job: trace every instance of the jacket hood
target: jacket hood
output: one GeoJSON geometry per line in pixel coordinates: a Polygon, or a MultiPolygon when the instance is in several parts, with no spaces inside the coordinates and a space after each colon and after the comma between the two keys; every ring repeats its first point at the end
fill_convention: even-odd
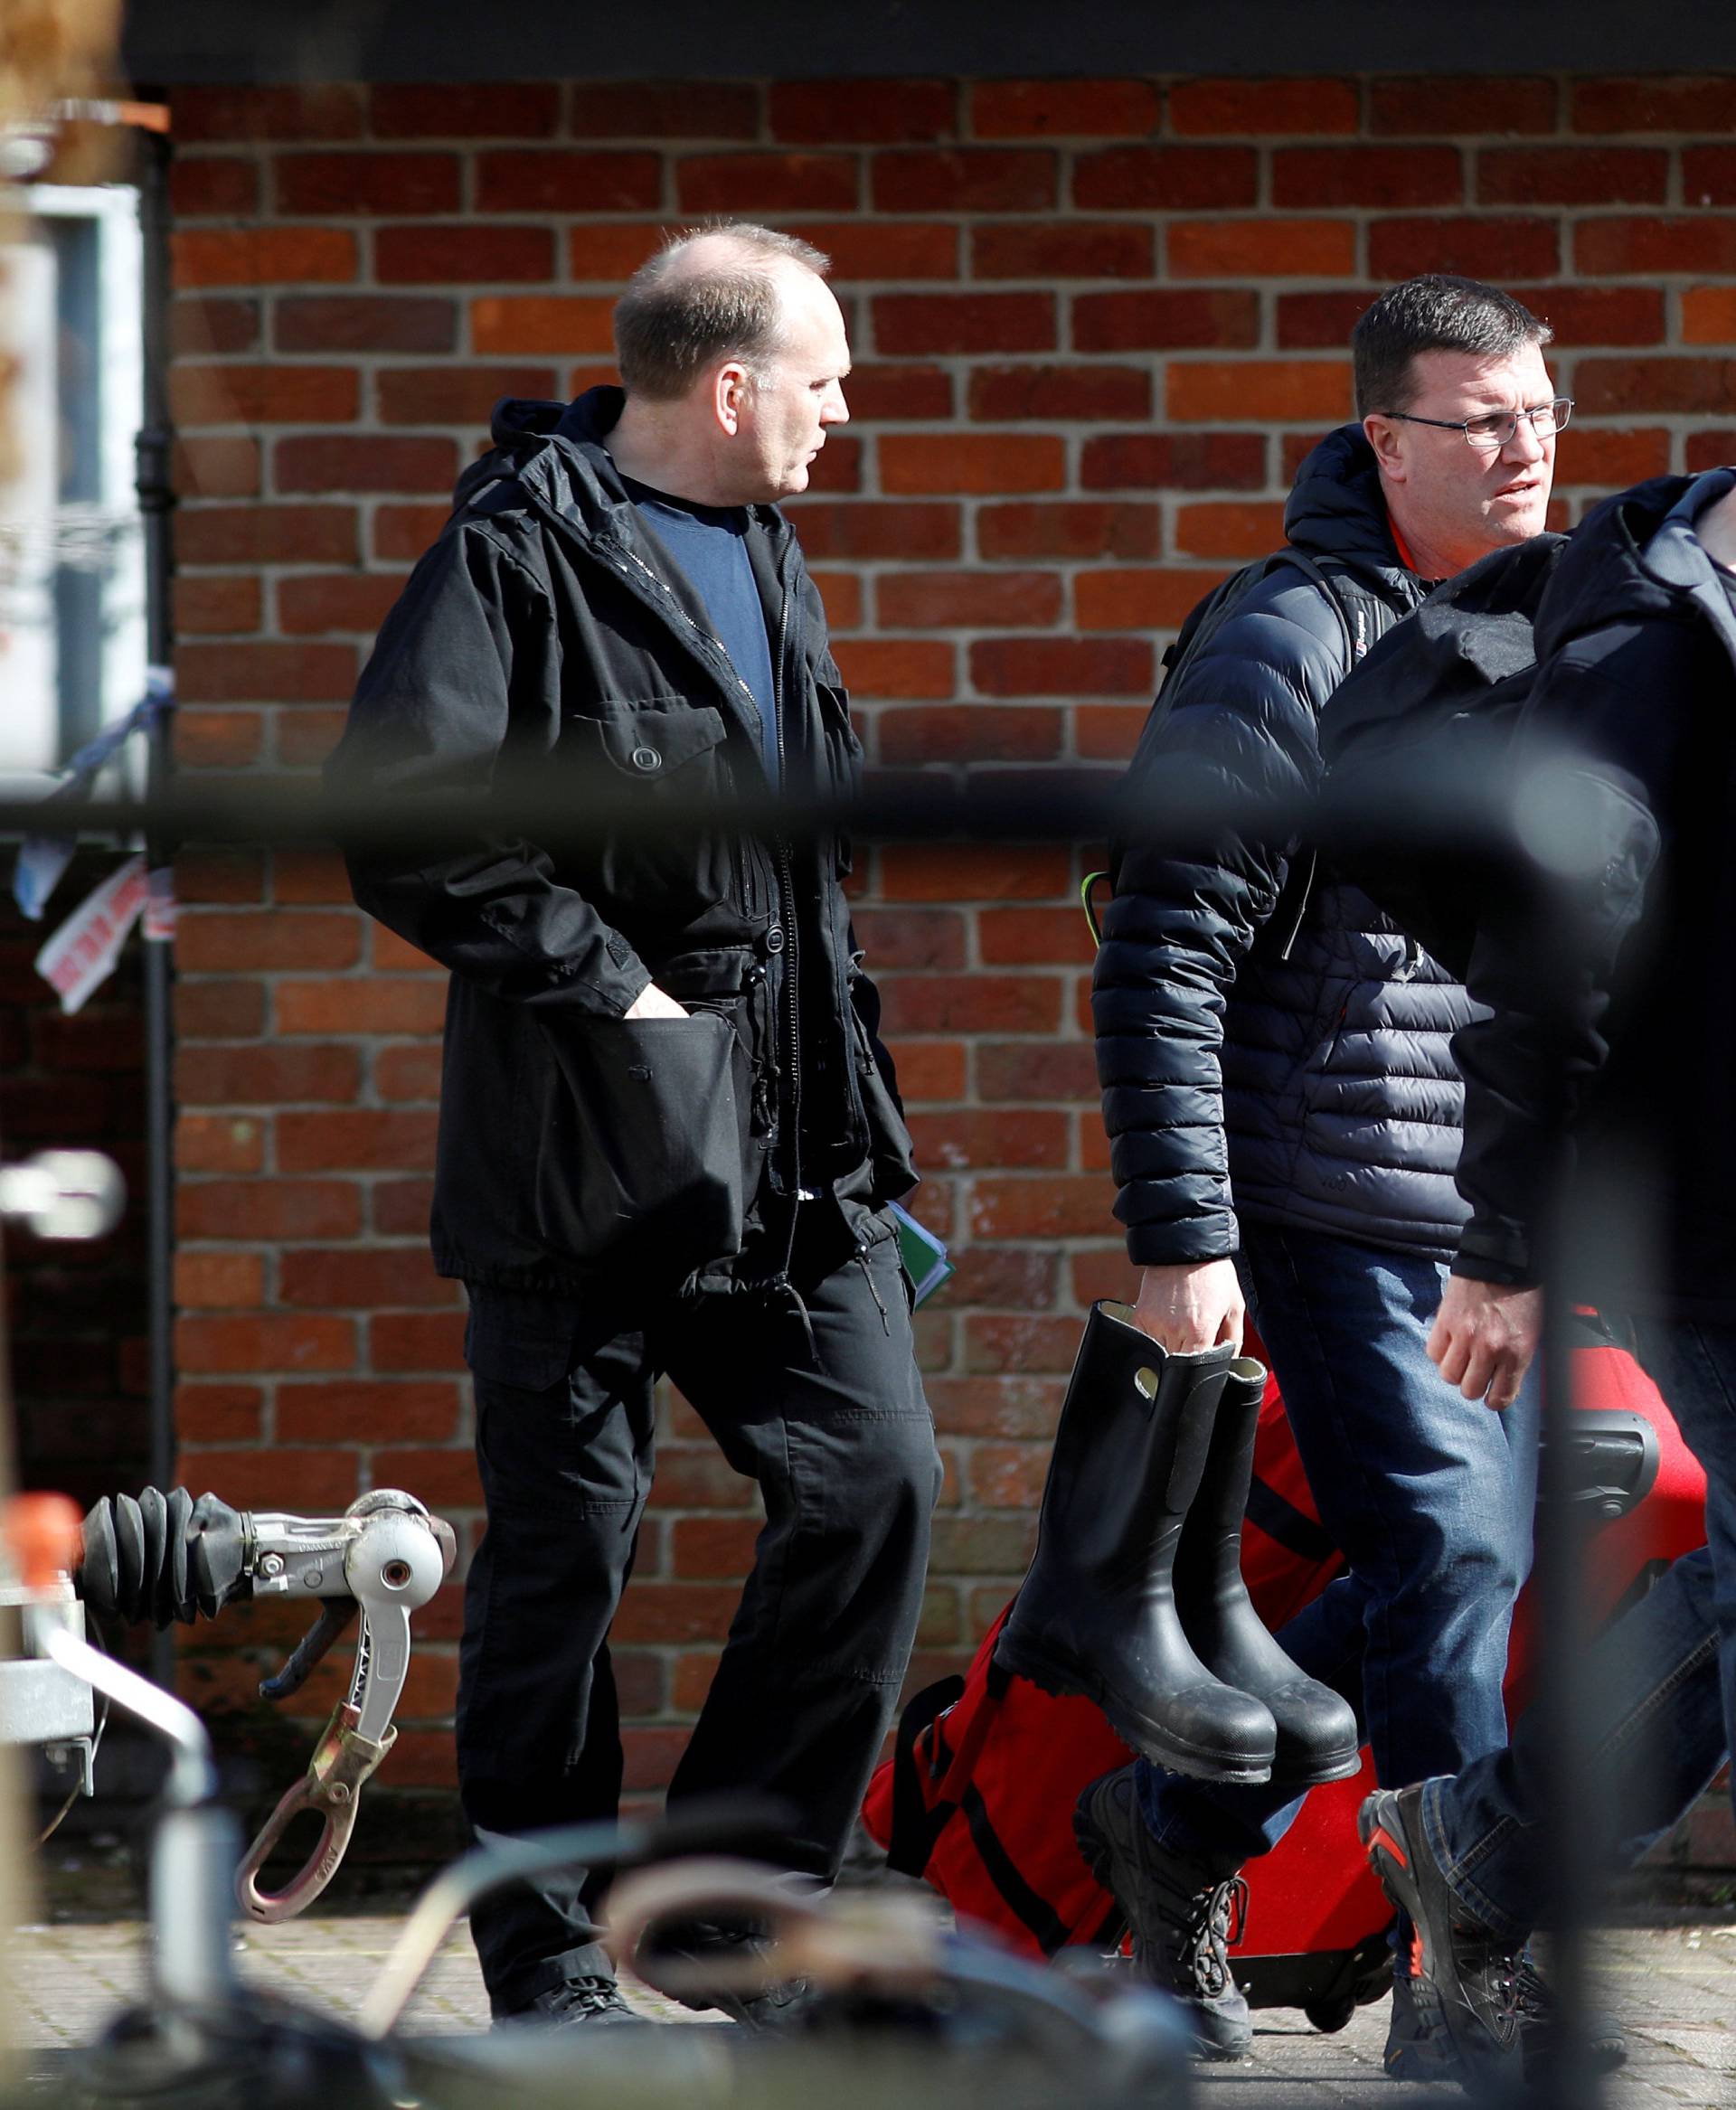
{"type": "Polygon", "coordinates": [[[1312,449],[1298,469],[1285,511],[1285,533],[1289,542],[1312,553],[1328,555],[1382,576],[1402,579],[1406,575],[1392,535],[1373,451],[1359,424],[1351,423],[1335,429],[1312,449]]]}
{"type": "Polygon", "coordinates": [[[624,504],[627,498],[602,440],[618,419],[626,397],[618,387],[599,386],[569,402],[505,397],[495,404],[491,418],[491,448],[461,474],[453,492],[455,512],[475,505],[491,487],[513,479],[526,483],[569,516],[577,511],[592,526],[602,524],[598,513],[624,504]]]}
{"type": "MultiPolygon", "coordinates": [[[[462,474],[455,489],[455,510],[476,505],[493,486],[514,481],[572,530],[633,541],[631,501],[605,442],[619,419],[627,398],[619,386],[604,384],[589,390],[569,403],[534,399],[505,398],[496,403],[491,418],[492,448],[462,474]]],[[[747,507],[759,524],[781,542],[788,526],[775,504],[747,507]]]]}
{"type": "Polygon", "coordinates": [[[1736,617],[1723,583],[1694,532],[1694,523],[1704,510],[1736,485],[1736,469],[1722,467],[1696,476],[1655,477],[1604,502],[1572,533],[1537,614],[1536,645],[1540,662],[1577,635],[1633,617],[1709,621],[1736,662],[1736,617]]]}

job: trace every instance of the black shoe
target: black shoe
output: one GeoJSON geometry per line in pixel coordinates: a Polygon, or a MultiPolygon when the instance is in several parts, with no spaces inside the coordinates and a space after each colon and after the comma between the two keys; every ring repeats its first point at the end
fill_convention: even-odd
{"type": "Polygon", "coordinates": [[[1384,2068],[1392,2078],[1455,2080],[1466,2085],[1519,2080],[1523,2059],[1516,1962],[1511,1948],[1470,1917],[1453,1896],[1427,1842],[1420,1815],[1420,1787],[1378,1791],[1364,1799],[1358,1816],[1360,1836],[1388,1898],[1409,1920],[1412,1930],[1409,1954],[1400,1959],[1384,2068]]]}
{"type": "MultiPolygon", "coordinates": [[[[669,1994],[681,2005],[700,2012],[716,2010],[746,2028],[777,2032],[800,2025],[817,1996],[807,1979],[795,1979],[751,1993],[725,1989],[669,1994]]],[[[656,1962],[665,1959],[688,1964],[753,1961],[765,1953],[761,1936],[750,1927],[695,1919],[657,1930],[650,1954],[641,1953],[640,1968],[654,1984],[656,1962]]]]}
{"type": "Polygon", "coordinates": [[[1383,2071],[1394,2080],[1472,2086],[1466,2065],[1447,2024],[1443,2004],[1434,1983],[1428,1977],[1407,1971],[1402,1961],[1394,1972],[1391,2016],[1382,2060],[1383,2071]]]}
{"type": "Polygon", "coordinates": [[[575,1976],[534,1997],[527,2005],[499,2020],[560,2029],[580,2026],[603,2026],[644,2021],[627,2004],[613,1976],[575,1976]]]}
{"type": "Polygon", "coordinates": [[[1085,1789],[1075,1808],[1074,1832],[1082,1856],[1099,1882],[1112,1892],[1132,1931],[1135,1973],[1180,2003],[1199,2058],[1214,2060],[1240,2059],[1251,2050],[1252,2030],[1248,2002],[1231,1974],[1227,1949],[1240,1936],[1247,1888],[1234,1872],[1221,1874],[1164,1851],[1154,1839],[1138,1805],[1132,1765],[1102,1776],[1085,1789]]]}
{"type": "MultiPolygon", "coordinates": [[[[1467,2085],[1467,2069],[1448,2026],[1441,2001],[1430,1982],[1401,1968],[1394,1975],[1392,2010],[1383,2063],[1391,2078],[1467,2085]]],[[[1509,1975],[1518,2025],[1521,2063],[1527,2083],[1541,2078],[1555,2051],[1558,2003],[1554,1992],[1528,1955],[1503,1955],[1491,1969],[1509,1975]]],[[[1614,2014],[1593,2010],[1585,2015],[1586,2051],[1593,2070],[1612,2071],[1626,2062],[1627,2046],[1623,2026],[1614,2014]]]]}
{"type": "MultiPolygon", "coordinates": [[[[1514,1977],[1514,1996],[1519,2013],[1524,2062],[1527,2078],[1536,2077],[1554,2054],[1559,2023],[1557,1996],[1526,1950],[1517,1957],[1514,1977]]],[[[1612,2071],[1624,2064],[1628,2051],[1623,2025],[1614,2014],[1588,2007],[1581,2016],[1586,2055],[1594,2071],[1612,2071]]]]}

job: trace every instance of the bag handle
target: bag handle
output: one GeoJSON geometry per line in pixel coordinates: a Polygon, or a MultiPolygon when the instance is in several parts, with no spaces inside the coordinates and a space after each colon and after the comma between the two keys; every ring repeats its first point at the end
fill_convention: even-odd
{"type": "Polygon", "coordinates": [[[891,1824],[887,1845],[887,1866],[895,1872],[916,1877],[922,1875],[939,1830],[951,1812],[930,1805],[923,1792],[914,1751],[918,1741],[964,1693],[966,1681],[956,1673],[941,1679],[916,1692],[901,1711],[897,1727],[892,1758],[891,1824]]]}

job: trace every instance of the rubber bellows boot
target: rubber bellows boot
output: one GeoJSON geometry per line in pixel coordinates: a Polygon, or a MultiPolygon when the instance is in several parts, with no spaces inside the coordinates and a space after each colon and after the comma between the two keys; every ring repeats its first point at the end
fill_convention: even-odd
{"type": "Polygon", "coordinates": [[[1241,1571],[1241,1531],[1252,1479],[1255,1446],[1266,1372],[1259,1362],[1244,1357],[1231,1363],[1222,1383],[1201,1485],[1184,1523],[1175,1566],[1174,1587],[1184,1632],[1201,1662],[1217,1677],[1260,1699],[1274,1717],[1278,1737],[1270,1774],[1274,1783],[1301,1787],[1351,1776],[1359,1769],[1359,1735],[1354,1708],[1336,1692],[1308,1676],[1288,1656],[1258,1615],[1241,1571]]]}
{"type": "Polygon", "coordinates": [[[1209,1447],[1215,1399],[1234,1352],[1228,1345],[1194,1356],[1173,1356],[1130,1322],[1127,1306],[1098,1304],[1088,1319],[1063,1406],[1042,1503],[1036,1555],[997,1640],[995,1663],[1052,1693],[1083,1694],[1096,1702],[1126,1741],[1161,1765],[1189,1775],[1226,1782],[1258,1783],[1269,1777],[1277,1737],[1273,1716],[1262,1701],[1220,1681],[1197,1659],[1176,1614],[1171,1573],[1185,1515],[1200,1484],[1209,1447]]]}

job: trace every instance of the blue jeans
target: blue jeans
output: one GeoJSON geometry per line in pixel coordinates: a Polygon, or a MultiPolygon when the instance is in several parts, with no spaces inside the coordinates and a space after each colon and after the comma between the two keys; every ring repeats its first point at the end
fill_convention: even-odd
{"type": "MultiPolygon", "coordinates": [[[[1736,1326],[1640,1319],[1636,1325],[1637,1358],[1665,1396],[1688,1444],[1707,1471],[1707,1546],[1679,1558],[1650,1593],[1597,1642],[1590,1653],[1589,1688],[1595,1709],[1592,1756],[1600,1771],[1598,1799],[1616,1818],[1605,1836],[1609,1868],[1625,1868],[1691,1806],[1723,1761],[1736,1732],[1736,1326]]],[[[1537,1816],[1548,1795],[1535,1717],[1526,1717],[1509,1747],[1481,1758],[1453,1779],[1429,1780],[1422,1799],[1426,1834],[1454,1892],[1497,1936],[1516,1943],[1531,1932],[1542,1882],[1537,1816]]]]}
{"type": "MultiPolygon", "coordinates": [[[[1445,1267],[1336,1237],[1244,1221],[1238,1266],[1251,1317],[1266,1344],[1323,1525],[1345,1555],[1348,1570],[1284,1627],[1278,1637],[1294,1662],[1356,1706],[1382,1784],[1396,1786],[1460,1768],[1507,1741],[1502,1690],[1512,1609],[1529,1566],[1539,1387],[1531,1380],[1505,1415],[1463,1399],[1428,1360],[1425,1347],[1447,1276],[1445,1267]]],[[[1144,1813],[1155,1835],[1174,1852],[1230,1868],[1276,1845],[1300,1808],[1302,1797],[1284,1786],[1215,1787],[1140,1762],[1137,1777],[1144,1813]]]]}

